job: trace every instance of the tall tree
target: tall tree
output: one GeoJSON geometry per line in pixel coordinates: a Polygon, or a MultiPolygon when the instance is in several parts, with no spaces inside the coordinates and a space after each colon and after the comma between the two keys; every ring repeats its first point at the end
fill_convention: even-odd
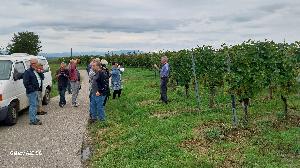
{"type": "Polygon", "coordinates": [[[24,32],[19,32],[16,34],[14,34],[12,41],[11,39],[11,44],[8,44],[7,49],[7,50],[9,54],[16,53],[26,53],[32,55],[38,55],[38,53],[43,50],[41,50],[42,46],[41,47],[41,42],[38,35],[33,32],[29,32],[28,31],[24,32]]]}

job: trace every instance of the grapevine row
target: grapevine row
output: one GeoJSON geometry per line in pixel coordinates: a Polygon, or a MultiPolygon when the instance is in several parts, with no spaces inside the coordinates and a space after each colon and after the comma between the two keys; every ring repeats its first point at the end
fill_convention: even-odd
{"type": "MultiPolygon", "coordinates": [[[[153,53],[125,54],[100,57],[112,62],[122,62],[125,66],[145,68],[153,69],[153,65],[159,63],[161,57],[165,55],[169,57],[169,61],[171,69],[171,77],[178,85],[185,86],[186,91],[193,80],[192,65],[191,55],[195,56],[196,68],[196,75],[201,85],[209,89],[210,97],[210,103],[209,104],[212,109],[215,105],[216,88],[225,88],[228,94],[237,97],[243,104],[245,114],[244,121],[248,122],[248,112],[249,100],[259,93],[266,89],[269,89],[269,97],[273,99],[273,92],[277,92],[284,104],[284,113],[287,117],[287,105],[288,95],[292,92],[296,85],[299,72],[300,50],[300,42],[289,43],[276,43],[273,41],[257,41],[249,40],[240,44],[230,46],[223,44],[220,48],[216,49],[211,46],[199,46],[190,50],[170,51],[153,53]]],[[[90,56],[80,57],[83,64],[88,64],[90,60],[90,56]]]]}

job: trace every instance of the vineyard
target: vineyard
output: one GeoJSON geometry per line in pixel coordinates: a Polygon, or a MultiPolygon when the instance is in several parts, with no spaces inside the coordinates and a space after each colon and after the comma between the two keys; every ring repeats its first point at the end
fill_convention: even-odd
{"type": "MultiPolygon", "coordinates": [[[[300,43],[276,43],[272,41],[254,41],[250,40],[238,45],[230,46],[224,44],[219,49],[211,46],[199,46],[190,50],[170,51],[151,53],[131,53],[119,55],[96,56],[109,61],[123,63],[126,68],[123,78],[124,82],[123,96],[117,100],[109,100],[106,109],[108,122],[89,126],[89,131],[95,151],[89,163],[89,167],[121,167],[125,165],[133,167],[299,167],[300,141],[299,127],[300,121],[299,111],[300,107],[299,98],[300,43]],[[168,95],[171,102],[166,106],[159,102],[159,78],[157,70],[152,66],[159,63],[163,55],[168,56],[171,72],[168,95]],[[115,158],[122,158],[116,163],[115,158]],[[197,98],[201,98],[199,104],[197,98]]],[[[50,63],[53,67],[62,61],[66,62],[73,58],[79,58],[81,62],[80,68],[84,67],[92,60],[91,56],[61,58],[50,63]]]]}
{"type": "MultiPolygon", "coordinates": [[[[171,69],[171,84],[177,85],[185,87],[185,95],[189,96],[189,92],[191,84],[195,84],[196,80],[203,87],[209,89],[209,108],[215,108],[215,99],[218,89],[221,88],[230,96],[232,101],[233,121],[234,126],[236,126],[236,118],[235,109],[237,101],[242,103],[244,112],[243,124],[247,126],[248,120],[248,108],[250,103],[250,99],[263,91],[268,90],[268,98],[272,100],[275,95],[283,101],[283,114],[285,118],[288,117],[288,98],[289,94],[294,92],[297,85],[297,79],[299,74],[300,46],[300,42],[290,43],[276,43],[272,41],[257,41],[249,40],[240,44],[232,46],[224,45],[217,49],[210,46],[199,46],[190,50],[170,51],[154,53],[143,53],[141,54],[131,53],[120,55],[114,55],[98,56],[111,62],[115,61],[123,64],[128,67],[144,68],[154,70],[153,65],[159,63],[162,56],[168,56],[171,69]],[[195,74],[193,74],[192,60],[193,56],[195,63],[195,74]]],[[[87,65],[91,61],[91,56],[80,56],[81,64],[87,65]]],[[[59,59],[59,61],[69,61],[70,57],[59,59]]]]}

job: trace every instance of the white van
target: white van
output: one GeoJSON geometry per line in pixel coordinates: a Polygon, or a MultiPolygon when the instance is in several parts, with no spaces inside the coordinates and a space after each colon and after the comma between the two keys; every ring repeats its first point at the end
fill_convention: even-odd
{"type": "Polygon", "coordinates": [[[28,99],[26,94],[26,90],[23,84],[23,74],[30,66],[30,58],[37,58],[40,64],[42,64],[45,71],[44,76],[45,74],[45,79],[43,82],[43,104],[46,105],[50,102],[50,95],[52,84],[52,78],[50,68],[48,62],[45,57],[39,56],[35,56],[22,53],[18,53],[10,55],[0,55],[0,122],[4,121],[5,125],[13,125],[17,123],[18,113],[20,111],[26,109],[29,105],[28,99]]]}

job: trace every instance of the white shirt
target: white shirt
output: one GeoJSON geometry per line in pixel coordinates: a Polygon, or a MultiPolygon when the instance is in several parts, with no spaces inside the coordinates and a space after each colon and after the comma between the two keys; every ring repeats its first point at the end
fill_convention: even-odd
{"type": "Polygon", "coordinates": [[[38,73],[34,70],[34,72],[38,81],[39,85],[40,87],[41,85],[41,79],[38,73]]]}

